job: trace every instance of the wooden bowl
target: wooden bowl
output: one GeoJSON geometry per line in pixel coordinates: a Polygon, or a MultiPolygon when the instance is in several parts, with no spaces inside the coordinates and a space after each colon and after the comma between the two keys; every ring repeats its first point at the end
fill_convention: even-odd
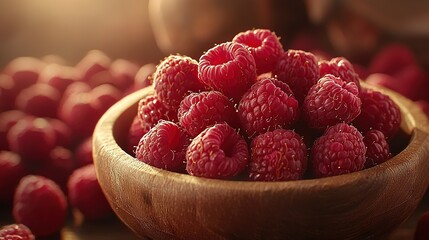
{"type": "Polygon", "coordinates": [[[366,238],[377,239],[388,234],[413,213],[427,189],[429,182],[429,130],[427,118],[411,101],[389,90],[376,88],[380,91],[390,96],[400,107],[403,119],[401,128],[408,137],[404,139],[403,150],[399,149],[398,154],[386,162],[375,167],[350,174],[324,178],[284,182],[254,182],[217,180],[201,178],[162,170],[140,162],[125,152],[120,146],[125,146],[129,126],[136,113],[138,100],[153,92],[153,88],[145,88],[128,96],[109,109],[98,123],[93,136],[94,160],[100,184],[111,206],[122,221],[139,236],[154,239],[362,239],[366,238]]]}

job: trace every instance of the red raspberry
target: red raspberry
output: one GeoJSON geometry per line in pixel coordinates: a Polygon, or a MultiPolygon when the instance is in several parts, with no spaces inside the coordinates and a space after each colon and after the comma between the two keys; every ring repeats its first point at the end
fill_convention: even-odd
{"type": "Polygon", "coordinates": [[[414,236],[414,240],[425,240],[429,239],[429,212],[425,212],[419,219],[415,230],[414,236]]]}
{"type": "Polygon", "coordinates": [[[7,134],[12,127],[21,119],[29,117],[28,115],[23,112],[19,110],[7,110],[9,111],[0,112],[0,150],[8,150],[10,149],[9,144],[7,138],[7,134]]]}
{"type": "Polygon", "coordinates": [[[62,121],[58,119],[53,118],[51,119],[47,119],[50,125],[51,125],[55,132],[56,138],[56,144],[54,145],[65,147],[71,147],[72,144],[74,139],[72,138],[74,137],[71,130],[67,124],[66,124],[62,121]]]}
{"type": "Polygon", "coordinates": [[[354,82],[350,82],[348,83],[339,78],[329,74],[327,74],[320,79],[315,85],[311,87],[303,103],[303,114],[308,124],[312,128],[323,129],[341,122],[349,123],[359,115],[361,110],[361,101],[358,96],[359,92],[358,88],[354,82]]]}
{"type": "Polygon", "coordinates": [[[302,178],[307,166],[307,149],[301,137],[296,133],[294,131],[282,129],[278,129],[273,131],[262,134],[253,139],[251,145],[251,159],[249,165],[249,175],[250,179],[258,181],[278,181],[297,180],[302,178]]]}
{"type": "Polygon", "coordinates": [[[102,84],[92,89],[91,94],[93,98],[93,101],[97,103],[95,104],[100,106],[100,110],[99,111],[103,113],[107,111],[112,105],[121,99],[122,95],[121,91],[112,85],[110,84],[102,84]]]}
{"type": "Polygon", "coordinates": [[[14,83],[14,87],[17,92],[30,86],[34,84],[38,81],[39,75],[40,73],[46,65],[46,63],[42,62],[40,59],[32,57],[17,57],[8,63],[4,69],[4,73],[12,77],[14,83]]]}
{"type": "Polygon", "coordinates": [[[89,137],[88,137],[82,141],[80,143],[77,147],[74,153],[75,153],[74,157],[76,164],[77,167],[80,167],[91,164],[93,163],[92,148],[92,136],[91,136],[89,137]]]}
{"type": "Polygon", "coordinates": [[[387,139],[395,135],[398,131],[400,127],[401,119],[401,115],[400,110],[397,104],[388,96],[380,92],[373,90],[366,89],[362,91],[359,96],[362,102],[361,111],[360,115],[352,122],[360,131],[364,132],[368,131],[372,129],[380,130],[384,134],[387,139]]]}
{"type": "Polygon", "coordinates": [[[133,119],[133,120],[129,129],[128,136],[128,142],[127,149],[124,150],[130,154],[135,156],[135,150],[141,138],[143,137],[144,133],[140,123],[140,120],[138,115],[136,115],[133,119]]]}
{"type": "Polygon", "coordinates": [[[47,158],[52,149],[55,147],[56,142],[56,138],[55,131],[46,119],[42,118],[24,118],[16,123],[9,131],[7,135],[9,145],[11,150],[19,154],[24,162],[29,163],[38,163],[46,161],[47,158]]]}
{"type": "Polygon", "coordinates": [[[391,158],[391,155],[389,146],[384,135],[381,131],[377,130],[370,130],[364,133],[364,143],[367,149],[366,153],[366,157],[365,168],[369,168],[382,163],[391,158]]]}
{"type": "Polygon", "coordinates": [[[202,55],[199,61],[198,72],[199,79],[208,86],[215,90],[219,91],[226,95],[229,98],[233,98],[237,103],[241,97],[250,87],[256,80],[256,69],[255,60],[249,51],[242,44],[230,42],[226,42],[212,48],[202,55]]]}
{"type": "Polygon", "coordinates": [[[156,95],[149,95],[140,100],[138,106],[138,112],[137,114],[140,120],[141,125],[144,134],[146,133],[161,120],[166,120],[174,122],[177,122],[177,109],[169,109],[158,99],[156,95]]]}
{"type": "Polygon", "coordinates": [[[269,30],[265,29],[254,29],[256,30],[251,30],[237,34],[233,39],[232,42],[240,43],[246,46],[254,58],[256,65],[256,70],[258,75],[263,73],[270,72],[273,70],[281,53],[284,51],[279,39],[275,33],[269,30]]]}
{"type": "Polygon", "coordinates": [[[186,149],[189,144],[189,137],[181,127],[172,122],[162,120],[141,138],[136,150],[136,158],[141,161],[155,167],[171,171],[179,172],[183,172],[185,168],[185,157],[186,149]]]}
{"type": "Polygon", "coordinates": [[[190,57],[177,55],[170,55],[163,60],[157,67],[155,72],[153,75],[153,82],[155,90],[159,100],[165,104],[168,108],[178,108],[180,103],[185,96],[192,92],[199,92],[205,88],[198,78],[198,62],[190,57]]]}
{"type": "Polygon", "coordinates": [[[70,177],[67,185],[68,189],[68,195],[71,207],[78,209],[86,219],[91,220],[96,220],[104,218],[111,214],[112,210],[103,192],[97,179],[96,172],[94,165],[90,164],[75,170],[70,177]]]}
{"type": "Polygon", "coordinates": [[[13,152],[7,151],[0,151],[0,203],[12,204],[13,199],[13,195],[18,184],[21,179],[27,174],[27,170],[25,168],[22,163],[19,155],[13,152]]]}
{"type": "Polygon", "coordinates": [[[294,50],[290,49],[282,54],[279,59],[272,73],[277,76],[277,79],[283,82],[287,83],[292,90],[296,99],[300,102],[302,102],[308,91],[319,79],[319,70],[316,57],[312,53],[299,50],[294,50]]]}
{"type": "Polygon", "coordinates": [[[328,128],[322,136],[315,141],[311,151],[311,156],[313,167],[313,173],[315,177],[325,177],[349,173],[358,171],[364,169],[366,148],[363,141],[363,138],[360,132],[354,127],[345,123],[340,123],[328,128]]]}
{"type": "Polygon", "coordinates": [[[16,106],[21,110],[27,113],[40,117],[48,117],[55,118],[57,115],[57,111],[61,97],[59,91],[53,87],[47,84],[43,83],[37,83],[21,91],[18,95],[16,99],[16,106]]]}
{"type": "Polygon", "coordinates": [[[76,82],[81,78],[80,73],[76,68],[72,67],[55,64],[48,64],[43,70],[40,74],[39,79],[39,83],[46,83],[55,88],[61,93],[65,93],[64,92],[68,86],[76,82]]]}
{"type": "Polygon", "coordinates": [[[408,46],[401,44],[395,43],[387,45],[381,49],[375,55],[371,61],[369,68],[371,73],[383,73],[393,75],[407,66],[412,65],[416,65],[417,61],[412,50],[408,46]]]}
{"type": "Polygon", "coordinates": [[[62,147],[55,147],[51,152],[45,163],[41,165],[37,166],[35,174],[48,178],[52,180],[61,187],[61,189],[65,192],[67,184],[68,179],[74,169],[74,160],[72,157],[72,153],[69,149],[62,147]]]}
{"type": "Polygon", "coordinates": [[[219,123],[226,122],[232,126],[238,126],[238,120],[235,108],[226,96],[219,92],[215,91],[207,91],[209,92],[194,93],[189,95],[181,102],[178,114],[179,121],[182,126],[193,138],[209,126],[219,123]]]}
{"type": "Polygon", "coordinates": [[[82,81],[87,83],[92,86],[95,87],[96,84],[91,83],[93,82],[92,78],[97,74],[101,72],[108,71],[112,61],[105,53],[99,50],[91,50],[82,58],[76,66],[76,70],[77,69],[82,72],[82,81]]]}
{"type": "Polygon", "coordinates": [[[241,173],[245,168],[249,159],[248,147],[246,141],[236,132],[237,131],[225,123],[217,124],[207,128],[196,137],[192,141],[187,150],[186,155],[187,162],[186,167],[187,172],[192,175],[201,177],[223,179],[229,179],[241,173]]]}
{"type": "Polygon", "coordinates": [[[21,223],[29,227],[34,234],[39,237],[49,236],[57,232],[61,229],[65,222],[67,214],[67,201],[63,193],[57,184],[56,185],[53,181],[43,177],[34,175],[28,175],[21,180],[16,190],[14,198],[13,215],[17,223],[21,223]]]}
{"type": "Polygon", "coordinates": [[[11,224],[13,225],[9,225],[3,226],[0,230],[0,240],[34,240],[35,238],[29,228],[22,224],[11,224]]]}
{"type": "Polygon", "coordinates": [[[117,59],[112,62],[110,66],[109,71],[114,80],[111,84],[122,91],[126,90],[127,89],[132,86],[134,82],[134,78],[139,70],[139,66],[132,62],[125,59],[117,59]]]}
{"type": "Polygon", "coordinates": [[[145,64],[139,69],[135,76],[134,80],[134,84],[131,88],[130,91],[132,92],[136,90],[141,89],[145,87],[150,86],[152,83],[152,76],[156,69],[156,68],[155,64],[145,64]]]}
{"type": "Polygon", "coordinates": [[[287,84],[284,83],[272,78],[267,78],[257,82],[245,93],[240,101],[238,108],[238,113],[242,126],[249,137],[252,137],[259,134],[279,128],[285,128],[291,125],[298,117],[298,101],[293,97],[292,93],[287,84]]]}
{"type": "Polygon", "coordinates": [[[320,77],[322,77],[327,74],[331,74],[337,77],[339,77],[344,81],[348,83],[349,82],[354,82],[358,88],[359,90],[360,88],[360,81],[359,76],[355,71],[353,66],[346,58],[342,57],[335,57],[337,58],[333,58],[329,61],[325,60],[318,61],[320,77]]]}
{"type": "Polygon", "coordinates": [[[15,89],[15,83],[13,79],[9,76],[4,74],[0,74],[0,112],[11,110],[15,108],[15,101],[17,94],[18,96],[19,91],[15,89]]]}

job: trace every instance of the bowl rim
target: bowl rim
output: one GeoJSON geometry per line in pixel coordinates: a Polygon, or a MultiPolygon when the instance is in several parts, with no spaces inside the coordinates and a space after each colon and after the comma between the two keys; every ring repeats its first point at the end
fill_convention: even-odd
{"type": "MultiPolygon", "coordinates": [[[[399,156],[405,156],[416,152],[424,146],[418,139],[422,140],[429,139],[429,128],[428,119],[424,113],[410,100],[400,94],[386,88],[373,86],[361,81],[363,87],[381,92],[390,96],[400,108],[402,117],[401,128],[411,137],[406,147],[397,154],[387,161],[383,163],[370,168],[351,173],[320,178],[316,178],[287,181],[276,181],[272,182],[258,181],[235,180],[213,179],[195,176],[184,173],[178,173],[151,166],[143,162],[139,161],[134,157],[126,152],[118,143],[118,142],[113,130],[117,127],[118,121],[123,115],[123,111],[132,111],[132,108],[137,106],[138,101],[143,97],[154,93],[153,86],[146,87],[128,95],[116,103],[100,118],[94,131],[93,140],[110,144],[114,144],[114,148],[118,150],[117,161],[126,161],[125,164],[137,171],[143,172],[154,177],[161,175],[168,178],[172,181],[179,183],[194,184],[198,185],[203,184],[208,188],[220,188],[233,189],[243,191],[271,191],[300,188],[298,189],[324,188],[328,189],[335,188],[342,185],[346,186],[357,181],[369,181],[376,176],[375,172],[384,171],[403,165],[409,158],[399,156]]],[[[94,157],[94,164],[97,165],[97,157],[94,157]]]]}

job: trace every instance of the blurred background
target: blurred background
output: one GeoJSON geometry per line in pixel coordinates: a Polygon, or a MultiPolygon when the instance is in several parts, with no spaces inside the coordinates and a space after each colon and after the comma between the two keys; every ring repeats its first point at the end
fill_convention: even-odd
{"type": "Polygon", "coordinates": [[[179,53],[198,58],[203,52],[217,43],[231,40],[236,33],[253,28],[269,28],[277,33],[286,47],[299,47],[308,50],[322,50],[334,55],[343,55],[354,61],[364,63],[386,42],[393,41],[407,44],[427,68],[429,60],[429,51],[426,47],[429,33],[429,1],[382,0],[378,1],[328,0],[286,1],[264,0],[178,0],[174,1],[162,0],[42,0],[36,1],[26,0],[0,1],[0,68],[12,59],[19,56],[31,56],[40,58],[53,54],[62,57],[68,64],[75,65],[90,49],[99,49],[112,58],[125,58],[139,63],[156,62],[165,55],[172,53],[179,53]]]}

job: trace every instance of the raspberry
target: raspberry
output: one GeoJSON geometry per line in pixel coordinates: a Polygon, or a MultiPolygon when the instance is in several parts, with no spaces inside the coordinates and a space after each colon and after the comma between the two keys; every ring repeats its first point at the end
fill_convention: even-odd
{"type": "Polygon", "coordinates": [[[429,239],[429,212],[427,212],[420,216],[420,217],[417,224],[414,235],[414,240],[425,240],[429,239]]]}
{"type": "Polygon", "coordinates": [[[232,102],[229,101],[228,98],[221,93],[216,91],[207,91],[209,92],[193,93],[184,98],[179,107],[178,114],[179,121],[182,126],[193,138],[209,126],[218,123],[226,122],[232,126],[238,126],[238,120],[236,112],[232,102]]]}
{"type": "Polygon", "coordinates": [[[360,81],[359,76],[355,71],[353,66],[348,60],[343,57],[335,57],[337,58],[333,58],[329,61],[325,60],[318,61],[320,77],[322,77],[327,74],[331,74],[337,77],[339,77],[344,81],[348,83],[349,82],[354,82],[358,88],[359,90],[360,88],[360,81]]]}
{"type": "Polygon", "coordinates": [[[143,136],[138,145],[136,151],[136,158],[141,161],[155,167],[171,171],[179,172],[183,172],[185,168],[185,157],[186,149],[189,144],[189,137],[181,127],[172,122],[162,120],[143,136]]]}
{"type": "Polygon", "coordinates": [[[13,215],[17,223],[21,223],[29,227],[34,234],[38,237],[50,236],[51,235],[58,232],[62,227],[64,225],[67,213],[67,202],[65,197],[58,185],[53,182],[53,181],[43,177],[34,175],[28,175],[21,180],[16,190],[14,198],[13,215]]]}
{"type": "Polygon", "coordinates": [[[70,177],[67,185],[68,189],[68,194],[71,207],[79,210],[86,219],[91,220],[96,220],[104,218],[111,214],[112,210],[103,192],[97,179],[96,172],[94,165],[90,164],[75,170],[70,177]]]}
{"type": "Polygon", "coordinates": [[[103,113],[107,111],[112,105],[121,99],[122,95],[122,93],[117,88],[110,84],[102,84],[92,89],[91,94],[93,97],[93,101],[94,101],[98,102],[96,104],[100,106],[100,110],[99,111],[103,113]]]}
{"type": "Polygon", "coordinates": [[[189,57],[177,55],[170,55],[163,60],[157,67],[153,77],[154,88],[159,99],[162,102],[169,108],[178,108],[180,103],[185,96],[192,92],[199,92],[205,88],[198,78],[198,62],[195,60],[189,57]]]}
{"type": "Polygon", "coordinates": [[[140,123],[140,120],[137,114],[133,119],[133,120],[129,129],[128,136],[128,142],[127,149],[124,150],[129,153],[131,155],[135,155],[135,150],[141,138],[143,137],[144,133],[140,123]]]}
{"type": "Polygon", "coordinates": [[[358,88],[354,82],[347,83],[339,78],[329,74],[327,74],[320,79],[315,85],[311,87],[303,103],[303,114],[309,126],[313,128],[323,129],[341,122],[349,123],[359,115],[361,110],[361,101],[358,96],[359,92],[358,88]]]}
{"type": "Polygon", "coordinates": [[[37,166],[37,171],[36,169],[35,174],[48,178],[52,180],[61,187],[61,189],[65,192],[68,179],[74,169],[74,161],[72,157],[72,153],[69,149],[62,147],[55,147],[51,152],[45,163],[41,165],[37,166]]]}
{"type": "Polygon", "coordinates": [[[97,74],[101,72],[108,71],[112,61],[111,60],[105,53],[99,50],[91,50],[77,63],[76,68],[77,69],[82,72],[82,76],[81,80],[87,83],[93,87],[97,84],[94,84],[92,78],[97,74]]]}
{"type": "Polygon", "coordinates": [[[88,137],[82,141],[80,143],[76,148],[74,157],[76,164],[77,167],[80,167],[91,164],[93,163],[92,148],[92,136],[91,136],[89,137],[88,137]]]}
{"type": "Polygon", "coordinates": [[[7,134],[12,126],[14,126],[17,122],[23,118],[28,118],[29,116],[23,112],[19,110],[7,110],[9,111],[0,112],[0,150],[8,150],[10,149],[9,144],[7,138],[7,134]]]}
{"type": "Polygon", "coordinates": [[[252,137],[259,134],[279,128],[285,128],[291,125],[298,118],[298,101],[293,96],[291,91],[288,86],[284,83],[272,78],[267,78],[257,82],[245,93],[240,101],[238,108],[238,113],[242,126],[249,137],[252,137]]]}
{"type": "Polygon", "coordinates": [[[49,64],[41,71],[39,78],[39,82],[48,84],[53,87],[57,89],[60,93],[64,92],[68,86],[76,82],[81,78],[80,73],[76,68],[72,67],[55,64],[49,64]]]}
{"type": "Polygon", "coordinates": [[[9,76],[4,74],[0,74],[0,112],[1,112],[14,109],[15,105],[15,100],[17,95],[19,91],[18,92],[15,88],[15,83],[11,77],[9,76]]]}
{"type": "Polygon", "coordinates": [[[400,127],[401,119],[401,114],[398,105],[388,96],[380,92],[373,90],[366,89],[359,94],[360,98],[362,102],[361,111],[360,115],[353,121],[354,126],[356,126],[360,131],[364,132],[368,131],[372,129],[380,130],[384,134],[387,139],[395,135],[398,131],[400,127]]]}
{"type": "Polygon", "coordinates": [[[277,76],[277,79],[283,82],[287,83],[292,90],[296,99],[300,102],[302,102],[308,91],[319,79],[319,69],[316,57],[312,53],[299,50],[294,50],[290,49],[282,54],[279,59],[272,73],[277,76]]]}
{"type": "Polygon", "coordinates": [[[3,72],[8,75],[11,76],[14,82],[14,89],[18,92],[34,84],[38,81],[39,75],[40,73],[47,64],[38,59],[33,57],[18,57],[9,62],[5,68],[3,72]]]}
{"type": "Polygon", "coordinates": [[[11,150],[19,154],[24,162],[29,163],[39,163],[44,162],[49,155],[50,151],[55,147],[56,141],[55,131],[46,119],[42,118],[24,118],[17,122],[9,131],[7,135],[9,145],[11,150]]]}
{"type": "Polygon", "coordinates": [[[21,110],[27,113],[40,117],[48,117],[55,118],[57,115],[57,111],[61,97],[59,91],[53,87],[47,84],[43,83],[37,83],[21,91],[18,95],[16,99],[16,106],[21,110]]]}
{"type": "Polygon", "coordinates": [[[367,149],[366,153],[366,157],[365,168],[369,168],[382,163],[389,159],[390,159],[391,155],[389,146],[384,135],[381,131],[377,130],[370,130],[364,133],[364,143],[367,149]]]}
{"type": "Polygon", "coordinates": [[[225,123],[220,123],[207,128],[196,137],[193,139],[186,152],[186,158],[187,162],[186,167],[187,172],[192,175],[201,177],[223,179],[228,179],[236,176],[244,170],[248,162],[249,158],[248,147],[246,141],[231,127],[225,123]]]}
{"type": "Polygon", "coordinates": [[[177,122],[177,110],[173,109],[169,109],[158,99],[156,95],[149,95],[140,100],[138,106],[138,112],[137,114],[140,120],[141,126],[143,130],[143,134],[147,133],[147,132],[161,120],[166,120],[174,122],[177,122]]]}
{"type": "Polygon", "coordinates": [[[156,66],[153,64],[145,64],[139,69],[134,78],[134,86],[131,87],[131,91],[134,91],[151,85],[152,83],[152,75],[155,71],[156,70],[156,66]]]}
{"type": "Polygon", "coordinates": [[[0,151],[0,203],[12,204],[13,199],[13,195],[16,188],[20,180],[27,174],[27,170],[24,167],[22,163],[19,155],[13,152],[7,151],[0,151]]]}
{"type": "Polygon", "coordinates": [[[387,45],[378,51],[372,59],[369,65],[370,73],[383,73],[393,75],[407,66],[412,65],[416,65],[417,61],[414,54],[408,46],[401,44],[395,43],[387,45]]]}
{"type": "Polygon", "coordinates": [[[51,119],[47,119],[50,125],[51,125],[55,132],[56,138],[56,144],[54,145],[65,147],[71,147],[72,144],[74,139],[73,140],[73,135],[71,130],[67,124],[66,124],[62,121],[58,119],[53,118],[51,119]]]}
{"type": "Polygon", "coordinates": [[[345,123],[340,123],[328,128],[322,136],[315,141],[311,151],[311,155],[313,175],[316,177],[325,177],[349,173],[358,171],[364,169],[366,150],[361,133],[354,127],[345,123]]]}
{"type": "Polygon", "coordinates": [[[258,181],[278,181],[297,180],[302,178],[307,166],[307,149],[301,137],[296,133],[294,131],[282,129],[278,129],[273,131],[262,134],[253,139],[251,145],[251,159],[249,165],[249,175],[250,179],[258,181]]]}
{"type": "Polygon", "coordinates": [[[198,75],[200,80],[205,84],[214,90],[219,91],[226,95],[229,98],[233,98],[237,103],[241,97],[250,87],[256,80],[256,69],[255,60],[249,51],[242,44],[230,42],[226,42],[210,49],[200,57],[198,68],[198,75]]]}
{"type": "Polygon", "coordinates": [[[35,238],[29,228],[22,224],[11,224],[13,225],[9,225],[3,226],[0,230],[0,239],[3,240],[34,240],[35,238]]]}
{"type": "Polygon", "coordinates": [[[237,34],[233,39],[232,42],[240,43],[246,46],[254,58],[255,59],[256,69],[258,75],[263,73],[270,72],[274,69],[275,64],[283,51],[283,47],[275,33],[269,30],[265,29],[254,29],[256,30],[251,30],[237,34]]]}
{"type": "Polygon", "coordinates": [[[139,70],[139,66],[132,62],[125,59],[117,59],[112,62],[110,66],[109,71],[114,80],[111,84],[117,88],[123,91],[132,86],[134,82],[134,78],[139,70]]]}

